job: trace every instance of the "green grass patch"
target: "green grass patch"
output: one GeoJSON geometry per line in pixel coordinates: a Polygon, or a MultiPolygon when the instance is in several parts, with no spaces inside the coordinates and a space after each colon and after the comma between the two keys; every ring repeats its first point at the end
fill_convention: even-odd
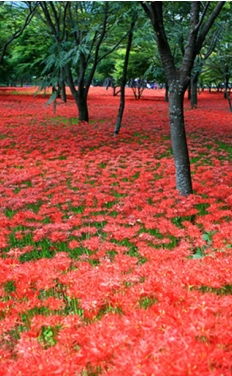
{"type": "Polygon", "coordinates": [[[142,308],[147,309],[152,306],[152,305],[157,303],[159,301],[155,298],[153,297],[149,297],[148,296],[141,298],[141,299],[139,303],[139,307],[142,308]]]}
{"type": "Polygon", "coordinates": [[[108,163],[100,162],[98,165],[98,167],[102,169],[106,168],[107,164],[108,163]]]}
{"type": "Polygon", "coordinates": [[[232,160],[232,148],[231,144],[228,144],[224,142],[216,140],[217,141],[215,141],[218,146],[217,149],[218,151],[222,151],[222,150],[227,152],[228,154],[228,159],[231,160],[232,160]]]}
{"type": "Polygon", "coordinates": [[[10,208],[6,208],[4,212],[5,216],[10,219],[12,219],[17,212],[17,210],[14,210],[10,208]]]}
{"type": "Polygon", "coordinates": [[[126,238],[121,241],[116,240],[116,239],[113,238],[109,240],[114,244],[124,246],[128,248],[128,251],[124,252],[125,255],[128,255],[132,257],[137,257],[140,264],[147,262],[147,259],[143,257],[139,254],[138,249],[128,238],[126,238]]]}
{"type": "Polygon", "coordinates": [[[195,204],[195,207],[199,212],[200,217],[201,215],[205,215],[208,214],[207,209],[208,208],[210,207],[210,204],[206,203],[202,203],[198,204],[195,204]]]}
{"type": "Polygon", "coordinates": [[[44,326],[41,328],[41,332],[39,338],[38,336],[38,340],[45,349],[50,348],[48,347],[54,346],[57,342],[57,340],[56,339],[59,331],[59,327],[57,326],[54,327],[50,326],[44,326]]]}
{"type": "Polygon", "coordinates": [[[138,232],[138,234],[145,233],[147,233],[158,238],[159,239],[163,239],[164,237],[159,231],[157,228],[149,229],[144,228],[146,227],[142,227],[138,232]]]}
{"type": "Polygon", "coordinates": [[[70,205],[69,208],[70,211],[76,214],[82,214],[84,211],[86,207],[83,205],[78,206],[74,206],[70,205]]]}
{"type": "Polygon", "coordinates": [[[194,215],[190,215],[192,216],[178,216],[171,219],[171,222],[175,225],[180,228],[184,228],[183,223],[183,221],[188,221],[192,223],[194,223],[195,219],[196,216],[194,215]]]}
{"type": "Polygon", "coordinates": [[[88,249],[84,247],[77,247],[73,249],[68,251],[70,258],[76,259],[78,260],[80,256],[85,255],[91,255],[95,253],[93,252],[88,249]]]}
{"type": "Polygon", "coordinates": [[[36,215],[39,212],[40,208],[43,204],[44,202],[41,200],[36,201],[38,202],[27,204],[26,207],[27,209],[32,210],[36,215]]]}
{"type": "Polygon", "coordinates": [[[140,174],[139,170],[138,172],[136,172],[133,176],[132,174],[132,179],[133,181],[139,178],[140,174]]]}
{"type": "Polygon", "coordinates": [[[110,192],[112,196],[114,196],[118,198],[123,198],[128,196],[128,194],[126,194],[118,193],[118,192],[114,190],[110,190],[112,191],[110,192]]]}
{"type": "Polygon", "coordinates": [[[110,209],[116,204],[120,201],[116,200],[111,200],[113,201],[109,201],[103,204],[102,206],[107,208],[110,209]]]}
{"type": "Polygon", "coordinates": [[[221,296],[232,295],[232,284],[228,285],[225,285],[219,288],[216,288],[209,286],[194,287],[194,286],[189,289],[191,290],[197,290],[203,293],[212,293],[221,296]]]}
{"type": "Polygon", "coordinates": [[[6,295],[11,294],[11,293],[16,291],[16,288],[15,283],[12,279],[11,281],[6,281],[3,286],[4,292],[6,295]]]}

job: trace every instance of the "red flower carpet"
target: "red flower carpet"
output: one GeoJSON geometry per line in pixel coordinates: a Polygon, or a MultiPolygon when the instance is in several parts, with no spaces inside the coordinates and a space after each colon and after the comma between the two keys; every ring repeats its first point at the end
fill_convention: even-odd
{"type": "Polygon", "coordinates": [[[33,96],[35,89],[4,90],[0,92],[0,194],[0,280],[0,376],[93,376],[97,375],[122,376],[228,376],[232,374],[232,148],[232,117],[222,93],[200,93],[198,109],[191,110],[189,101],[185,100],[185,117],[194,193],[188,197],[180,197],[175,189],[175,173],[169,131],[168,104],[163,101],[164,91],[146,89],[141,100],[137,102],[128,88],[122,129],[118,137],[113,136],[119,102],[119,98],[103,88],[91,88],[89,100],[90,123],[76,123],[77,109],[71,98],[66,105],[59,101],[54,114],[53,106],[45,106],[48,99],[41,95],[33,96]]]}

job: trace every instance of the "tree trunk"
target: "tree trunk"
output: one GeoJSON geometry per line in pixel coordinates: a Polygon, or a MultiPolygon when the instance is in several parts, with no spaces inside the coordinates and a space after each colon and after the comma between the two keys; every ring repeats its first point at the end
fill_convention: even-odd
{"type": "Polygon", "coordinates": [[[126,50],[124,61],[123,71],[121,83],[120,92],[120,104],[118,112],[117,120],[114,132],[115,137],[120,131],[123,115],[125,104],[125,88],[127,76],[127,72],[129,60],[129,57],[132,43],[134,26],[135,26],[136,19],[135,16],[131,23],[130,31],[128,36],[128,40],[126,50]]]}
{"type": "Polygon", "coordinates": [[[66,104],[67,100],[66,89],[64,77],[64,68],[61,68],[60,71],[60,81],[59,85],[60,87],[62,101],[63,100],[66,104]]]}
{"type": "Polygon", "coordinates": [[[224,80],[224,98],[227,99],[227,94],[229,82],[229,68],[227,64],[225,65],[224,80]]]}
{"type": "Polygon", "coordinates": [[[120,104],[118,112],[117,121],[115,126],[114,135],[117,136],[115,135],[119,134],[121,128],[121,124],[123,116],[124,109],[125,105],[125,86],[122,88],[121,86],[120,103],[120,104]]]}
{"type": "Polygon", "coordinates": [[[86,96],[82,96],[80,99],[80,95],[76,95],[75,98],[76,103],[78,108],[79,116],[79,121],[82,122],[89,122],[89,116],[88,109],[87,100],[86,96]]]}
{"type": "Polygon", "coordinates": [[[226,97],[228,101],[230,112],[232,112],[232,105],[230,95],[230,94],[227,90],[226,95],[226,97]]]}
{"type": "Polygon", "coordinates": [[[67,100],[66,89],[64,81],[63,81],[61,85],[61,97],[64,103],[65,102],[66,104],[67,100]]]}
{"type": "Polygon", "coordinates": [[[197,95],[197,88],[198,76],[199,76],[198,72],[194,74],[191,78],[191,107],[192,109],[197,107],[197,100],[198,102],[197,95]]]}
{"type": "Polygon", "coordinates": [[[81,122],[88,122],[89,120],[88,107],[87,102],[88,88],[84,86],[84,79],[79,79],[78,85],[78,89],[75,88],[74,82],[71,70],[69,67],[66,67],[68,85],[75,100],[75,102],[78,108],[78,120],[81,122]]]}
{"type": "Polygon", "coordinates": [[[198,1],[191,1],[189,17],[189,25],[186,37],[186,44],[183,53],[181,66],[177,67],[175,63],[175,58],[172,52],[165,30],[163,10],[163,1],[140,1],[141,5],[150,19],[152,23],[156,37],[159,53],[168,83],[170,88],[169,105],[169,113],[171,134],[172,146],[174,156],[176,172],[176,187],[180,194],[186,196],[192,193],[192,189],[190,167],[185,131],[183,109],[184,97],[184,93],[188,86],[195,58],[199,54],[206,36],[225,3],[226,2],[217,2],[212,11],[209,8],[210,1],[202,10],[202,4],[198,1]]]}
{"type": "Polygon", "coordinates": [[[169,102],[169,86],[167,82],[165,84],[165,95],[164,100],[165,102],[169,102]]]}
{"type": "Polygon", "coordinates": [[[191,179],[190,164],[187,143],[185,130],[183,105],[184,101],[184,93],[179,91],[177,85],[173,84],[170,92],[169,101],[169,113],[172,147],[175,164],[176,174],[176,187],[182,196],[186,196],[192,193],[192,186],[191,179]]]}

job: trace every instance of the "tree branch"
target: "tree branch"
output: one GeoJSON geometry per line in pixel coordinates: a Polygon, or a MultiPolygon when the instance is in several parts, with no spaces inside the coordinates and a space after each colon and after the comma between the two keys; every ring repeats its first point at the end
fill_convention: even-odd
{"type": "Polygon", "coordinates": [[[47,21],[51,29],[53,34],[55,37],[56,39],[56,28],[51,18],[49,11],[47,7],[47,2],[39,2],[39,4],[43,11],[45,18],[47,21]]]}
{"type": "Polygon", "coordinates": [[[39,3],[40,2],[35,2],[34,6],[33,8],[29,7],[30,11],[26,18],[24,23],[20,30],[19,30],[11,36],[11,37],[4,45],[1,53],[0,60],[0,64],[2,64],[3,59],[6,52],[7,48],[11,42],[19,37],[21,37],[20,36],[31,21],[34,15],[36,9],[39,3]]]}
{"type": "Polygon", "coordinates": [[[219,1],[206,22],[199,33],[196,44],[196,54],[198,54],[201,48],[207,34],[214,22],[217,16],[218,16],[222,9],[226,1],[219,1]]]}
{"type": "MultiPolygon", "coordinates": [[[[210,2],[207,2],[204,8],[204,10],[200,19],[198,23],[195,27],[195,30],[198,31],[201,25],[202,24],[206,14],[208,8],[210,4],[210,2]]],[[[204,3],[202,2],[201,3],[204,7],[204,3]]]]}
{"type": "Polygon", "coordinates": [[[158,48],[166,76],[175,74],[176,70],[173,57],[167,38],[164,27],[163,12],[163,1],[154,1],[150,3],[150,6],[147,2],[139,1],[142,7],[150,19],[154,30],[156,35],[158,48]]]}

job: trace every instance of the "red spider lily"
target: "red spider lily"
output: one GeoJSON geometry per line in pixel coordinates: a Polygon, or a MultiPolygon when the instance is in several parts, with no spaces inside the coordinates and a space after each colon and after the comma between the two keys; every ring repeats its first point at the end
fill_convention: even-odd
{"type": "Polygon", "coordinates": [[[49,107],[43,107],[47,99],[39,96],[1,94],[0,157],[0,246],[1,250],[0,267],[0,375],[8,376],[17,375],[32,376],[117,375],[218,376],[231,374],[232,335],[231,316],[232,269],[231,264],[232,177],[230,144],[231,130],[231,116],[220,93],[201,93],[197,111],[190,109],[186,99],[186,126],[192,169],[194,193],[186,198],[180,197],[175,189],[174,168],[169,131],[167,105],[163,100],[163,91],[144,91],[144,97],[137,103],[128,89],[124,121],[120,136],[112,137],[119,99],[102,88],[91,88],[89,98],[90,124],[75,125],[76,109],[73,101],[58,107],[55,115],[49,107]]]}

